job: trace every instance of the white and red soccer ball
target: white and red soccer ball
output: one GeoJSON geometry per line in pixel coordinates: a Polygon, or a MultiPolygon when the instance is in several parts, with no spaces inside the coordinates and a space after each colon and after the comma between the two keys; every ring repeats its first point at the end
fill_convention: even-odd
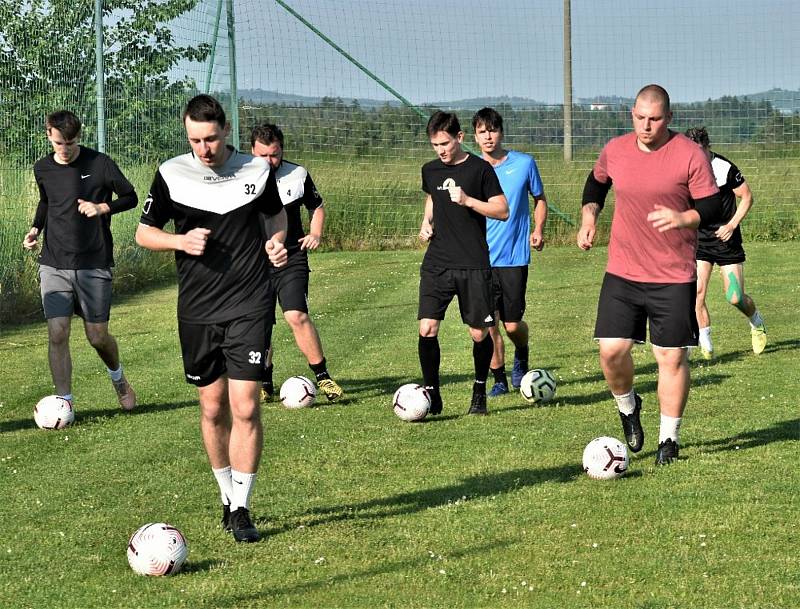
{"type": "Polygon", "coordinates": [[[394,394],[392,403],[394,412],[400,419],[410,422],[415,422],[423,420],[427,415],[429,411],[431,403],[429,392],[423,386],[413,383],[401,385],[394,394]]]}
{"type": "Polygon", "coordinates": [[[316,387],[309,379],[303,376],[293,376],[285,380],[279,391],[280,400],[285,407],[291,409],[297,409],[312,406],[316,399],[316,387]]]}
{"type": "Polygon", "coordinates": [[[621,477],[626,473],[629,463],[629,454],[625,444],[613,437],[601,436],[590,441],[584,449],[582,462],[584,470],[588,476],[594,479],[607,480],[621,477]]]}
{"type": "Polygon", "coordinates": [[[148,523],[139,528],[131,537],[128,544],[127,553],[128,562],[133,570],[139,575],[162,576],[171,575],[179,572],[183,566],[188,555],[188,546],[185,538],[181,532],[175,527],[165,523],[148,523]]]}
{"type": "Polygon", "coordinates": [[[520,393],[527,402],[532,403],[544,403],[550,401],[555,395],[557,384],[555,379],[549,371],[542,369],[532,369],[525,373],[521,380],[520,387],[520,393]]]}
{"type": "Polygon", "coordinates": [[[34,408],[34,420],[37,426],[41,429],[62,429],[70,425],[74,422],[75,416],[73,406],[69,401],[58,395],[51,395],[43,398],[38,402],[34,408]]]}

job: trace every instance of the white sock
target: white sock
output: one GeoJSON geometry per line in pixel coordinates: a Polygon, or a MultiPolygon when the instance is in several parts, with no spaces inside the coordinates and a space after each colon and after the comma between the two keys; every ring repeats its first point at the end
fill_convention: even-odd
{"type": "Polygon", "coordinates": [[[242,507],[249,510],[249,499],[255,483],[257,473],[249,473],[239,472],[235,470],[231,470],[232,487],[231,506],[231,512],[242,507]]]}
{"type": "Polygon", "coordinates": [[[116,382],[120,381],[123,376],[123,370],[121,362],[117,370],[112,370],[108,367],[107,369],[112,381],[116,382]]]}
{"type": "Polygon", "coordinates": [[[700,346],[707,351],[713,351],[713,345],[711,339],[711,327],[699,328],[699,338],[700,346]]]}
{"type": "Polygon", "coordinates": [[[629,415],[633,413],[636,405],[635,396],[635,392],[632,390],[627,393],[622,395],[612,394],[617,404],[618,410],[624,414],[629,415]]]}
{"type": "Polygon", "coordinates": [[[750,318],[750,323],[751,327],[755,328],[759,326],[763,325],[764,322],[757,308],[754,313],[750,318]]]}
{"type": "Polygon", "coordinates": [[[672,439],[677,445],[679,442],[679,430],[682,418],[680,417],[672,417],[662,414],[660,415],[659,444],[660,444],[668,439],[672,439]]]}
{"type": "Polygon", "coordinates": [[[228,467],[217,469],[212,468],[212,471],[218,483],[220,490],[221,500],[224,505],[230,505],[231,503],[233,493],[232,488],[231,473],[232,471],[230,466],[226,466],[228,467]]]}

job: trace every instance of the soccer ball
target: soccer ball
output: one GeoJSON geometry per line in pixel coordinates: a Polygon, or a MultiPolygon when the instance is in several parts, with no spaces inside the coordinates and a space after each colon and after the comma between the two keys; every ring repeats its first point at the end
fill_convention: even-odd
{"type": "Polygon", "coordinates": [[[137,574],[144,575],[161,576],[174,574],[180,571],[188,555],[188,548],[186,540],[182,533],[176,528],[166,523],[150,523],[142,526],[132,535],[129,541],[127,551],[128,561],[131,567],[137,574]]]}
{"type": "Polygon", "coordinates": [[[74,411],[71,403],[60,396],[56,395],[51,395],[43,398],[38,402],[34,408],[34,419],[37,426],[41,429],[61,429],[66,427],[73,423],[75,418],[74,411]]]}
{"type": "Polygon", "coordinates": [[[592,478],[601,480],[618,478],[626,473],[629,463],[629,457],[627,448],[625,444],[613,437],[602,436],[594,439],[588,443],[584,450],[582,462],[584,471],[592,478]]]}
{"type": "Polygon", "coordinates": [[[303,376],[293,376],[284,381],[279,392],[281,402],[286,408],[293,409],[297,409],[310,406],[315,402],[316,396],[316,388],[312,382],[307,378],[303,376]]]}
{"type": "Polygon", "coordinates": [[[531,369],[522,378],[520,386],[520,393],[526,401],[531,403],[546,402],[550,401],[554,397],[556,390],[556,383],[555,379],[549,371],[542,369],[531,369]]]}
{"type": "Polygon", "coordinates": [[[428,414],[431,402],[428,390],[418,384],[410,383],[402,385],[394,394],[393,399],[393,405],[394,413],[401,419],[405,421],[414,422],[423,420],[428,414]]]}

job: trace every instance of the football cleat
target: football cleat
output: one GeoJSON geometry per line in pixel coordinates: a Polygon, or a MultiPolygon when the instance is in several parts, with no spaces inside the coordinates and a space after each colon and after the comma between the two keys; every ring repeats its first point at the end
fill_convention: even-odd
{"type": "Polygon", "coordinates": [[[325,395],[329,402],[334,402],[343,395],[343,391],[339,385],[331,378],[327,378],[318,381],[317,386],[325,395]]]}
{"type": "Polygon", "coordinates": [[[512,387],[516,389],[520,388],[522,379],[527,371],[528,363],[529,362],[518,359],[515,355],[511,373],[511,379],[512,387]]]}
{"type": "Polygon", "coordinates": [[[426,386],[425,388],[428,392],[430,399],[430,403],[429,414],[434,416],[441,414],[443,408],[443,404],[441,396],[438,387],[426,386]]]}
{"type": "Polygon", "coordinates": [[[625,438],[628,445],[632,452],[636,453],[640,451],[644,444],[644,432],[640,420],[640,414],[642,402],[641,398],[638,394],[634,394],[636,406],[633,412],[629,415],[619,412],[625,438]]]}
{"type": "Polygon", "coordinates": [[[473,393],[470,407],[467,414],[470,415],[487,415],[488,413],[486,402],[487,398],[485,394],[481,393],[473,393]]]}
{"type": "Polygon", "coordinates": [[[751,328],[751,335],[753,352],[758,355],[764,351],[767,343],[767,333],[765,325],[763,323],[759,325],[751,328]]]}
{"type": "Polygon", "coordinates": [[[238,542],[252,543],[260,540],[260,535],[253,523],[248,508],[241,507],[230,513],[230,526],[234,539],[238,542]]]}
{"type": "Polygon", "coordinates": [[[231,514],[230,505],[226,504],[223,504],[223,509],[221,521],[221,525],[224,531],[231,532],[231,514]]]}
{"type": "Polygon", "coordinates": [[[271,381],[269,382],[263,382],[260,395],[261,395],[261,400],[266,403],[271,401],[274,394],[274,385],[271,381]]]}
{"type": "Polygon", "coordinates": [[[660,443],[656,452],[655,465],[665,465],[670,463],[673,461],[678,459],[679,449],[678,444],[670,438],[660,443]]]}
{"type": "Polygon", "coordinates": [[[509,393],[509,390],[507,384],[503,382],[495,382],[492,388],[487,396],[491,398],[497,397],[501,395],[509,393]]]}
{"type": "Polygon", "coordinates": [[[124,375],[123,375],[119,381],[112,381],[112,384],[117,395],[120,406],[124,411],[130,411],[134,409],[136,405],[136,394],[124,375]]]}

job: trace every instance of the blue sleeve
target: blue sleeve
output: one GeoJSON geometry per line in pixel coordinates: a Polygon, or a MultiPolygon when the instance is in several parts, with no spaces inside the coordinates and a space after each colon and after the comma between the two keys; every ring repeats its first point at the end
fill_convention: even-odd
{"type": "Polygon", "coordinates": [[[528,187],[530,192],[533,197],[540,197],[544,192],[544,188],[535,159],[531,158],[529,177],[529,183],[528,187]]]}

